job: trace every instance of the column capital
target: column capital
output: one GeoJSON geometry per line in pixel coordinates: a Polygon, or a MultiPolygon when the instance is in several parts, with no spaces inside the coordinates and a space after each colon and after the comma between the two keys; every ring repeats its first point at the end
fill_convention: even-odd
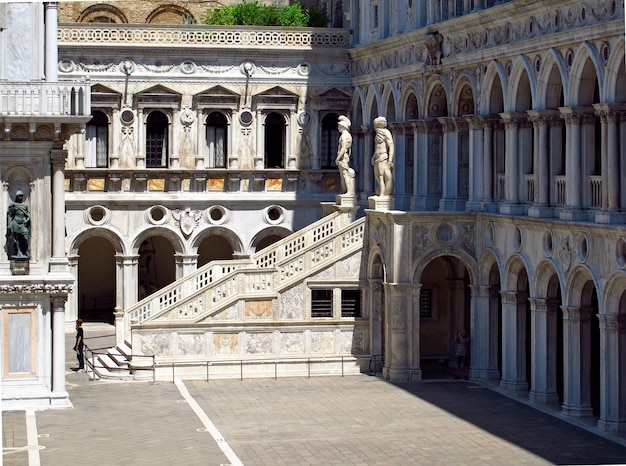
{"type": "Polygon", "coordinates": [[[52,149],[50,152],[50,159],[53,166],[59,168],[64,168],[65,164],[68,154],[68,150],[58,149],[52,149]]]}
{"type": "Polygon", "coordinates": [[[470,130],[480,130],[484,129],[485,125],[485,118],[479,115],[466,115],[464,117],[468,125],[470,130]]]}
{"type": "Polygon", "coordinates": [[[599,322],[599,326],[601,330],[616,330],[620,332],[626,332],[626,315],[618,314],[620,315],[606,315],[598,314],[599,322]]]}
{"type": "Polygon", "coordinates": [[[505,126],[506,129],[510,129],[518,127],[521,124],[528,121],[528,117],[527,113],[523,112],[505,112],[499,114],[501,121],[505,126]]]}
{"type": "Polygon", "coordinates": [[[568,123],[579,123],[585,118],[592,114],[595,119],[595,109],[592,107],[559,107],[558,109],[562,118],[568,123]]]}
{"type": "Polygon", "coordinates": [[[530,307],[531,311],[537,312],[546,313],[549,311],[549,306],[548,308],[547,300],[542,298],[528,298],[528,299],[530,303],[530,307]]]}
{"type": "Polygon", "coordinates": [[[68,296],[67,294],[54,294],[50,296],[50,301],[52,306],[52,310],[58,312],[63,312],[65,309],[65,303],[67,302],[68,296]]]}
{"type": "Polygon", "coordinates": [[[441,125],[441,128],[444,133],[455,131],[457,128],[455,119],[451,117],[438,117],[437,120],[441,125]]]}
{"type": "Polygon", "coordinates": [[[576,321],[589,321],[593,312],[593,308],[585,307],[580,308],[569,306],[562,306],[561,308],[563,311],[563,320],[576,321]]]}
{"type": "Polygon", "coordinates": [[[536,125],[542,126],[551,124],[554,122],[561,122],[561,113],[557,110],[528,110],[527,112],[529,121],[536,125]]]}

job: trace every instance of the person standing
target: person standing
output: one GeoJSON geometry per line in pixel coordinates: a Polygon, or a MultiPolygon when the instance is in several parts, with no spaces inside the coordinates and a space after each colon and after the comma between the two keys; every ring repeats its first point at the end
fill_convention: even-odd
{"type": "Polygon", "coordinates": [[[464,330],[457,331],[455,337],[455,341],[457,345],[456,353],[457,363],[457,372],[454,378],[459,379],[462,375],[466,381],[469,379],[469,343],[470,339],[467,330],[463,329],[464,330]]]}
{"type": "Polygon", "coordinates": [[[76,350],[77,358],[79,363],[78,372],[85,372],[84,363],[83,351],[84,345],[84,334],[82,326],[83,322],[82,318],[81,319],[76,320],[76,340],[74,348],[75,352],[76,350]]]}

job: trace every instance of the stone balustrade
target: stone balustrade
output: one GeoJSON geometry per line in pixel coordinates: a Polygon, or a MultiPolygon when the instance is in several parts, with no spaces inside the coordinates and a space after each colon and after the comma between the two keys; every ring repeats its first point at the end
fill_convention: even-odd
{"type": "Polygon", "coordinates": [[[79,82],[47,82],[43,81],[33,82],[12,82],[8,83],[0,82],[0,116],[9,122],[12,118],[18,121],[26,117],[32,120],[69,116],[88,117],[91,113],[91,84],[86,80],[79,82]]]}
{"type": "Polygon", "coordinates": [[[204,25],[182,26],[145,25],[88,23],[84,24],[72,24],[60,24],[58,31],[58,41],[60,45],[78,45],[83,44],[109,46],[115,45],[134,46],[150,46],[161,47],[164,43],[171,47],[214,47],[225,48],[229,47],[299,49],[322,48],[347,48],[351,42],[351,31],[346,29],[316,28],[299,28],[228,26],[208,26],[204,25]]]}

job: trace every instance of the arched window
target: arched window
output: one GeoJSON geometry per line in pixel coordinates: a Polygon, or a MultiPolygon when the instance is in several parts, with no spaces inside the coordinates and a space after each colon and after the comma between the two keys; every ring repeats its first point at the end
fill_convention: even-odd
{"type": "Polygon", "coordinates": [[[168,154],[168,121],[166,115],[158,111],[152,111],[147,118],[146,133],[146,168],[162,168],[167,166],[168,154]]]}
{"type": "Polygon", "coordinates": [[[85,167],[108,167],[109,125],[107,116],[102,111],[94,111],[92,119],[87,123],[86,130],[86,136],[87,144],[85,158],[85,167]]]}
{"type": "Polygon", "coordinates": [[[219,112],[213,112],[207,117],[206,124],[206,141],[208,149],[208,168],[222,168],[226,167],[226,160],[228,151],[227,144],[227,121],[224,115],[219,112]]]}
{"type": "Polygon", "coordinates": [[[321,151],[320,158],[321,168],[337,168],[335,161],[337,152],[339,135],[338,126],[338,115],[334,113],[329,113],[322,118],[321,139],[321,151]]]}
{"type": "Polygon", "coordinates": [[[285,122],[282,116],[278,113],[272,112],[267,117],[265,121],[265,168],[284,168],[285,136],[285,122]]]}

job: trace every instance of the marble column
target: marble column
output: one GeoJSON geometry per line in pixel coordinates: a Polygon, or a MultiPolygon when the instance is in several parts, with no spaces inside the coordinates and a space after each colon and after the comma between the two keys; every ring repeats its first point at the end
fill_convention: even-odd
{"type": "Polygon", "coordinates": [[[609,432],[626,432],[626,362],[626,316],[626,315],[599,315],[600,323],[601,378],[600,397],[601,402],[598,426],[601,430],[609,432]]]}
{"type": "Polygon", "coordinates": [[[484,119],[476,115],[466,117],[469,127],[469,187],[468,200],[466,204],[466,210],[471,211],[482,211],[482,205],[481,200],[483,196],[482,189],[485,183],[483,178],[484,174],[482,169],[483,157],[487,155],[484,146],[484,119]]]}
{"type": "Polygon", "coordinates": [[[385,304],[386,320],[389,330],[387,335],[389,336],[388,346],[389,350],[385,352],[386,356],[386,365],[388,369],[388,378],[392,381],[409,381],[409,361],[408,334],[411,323],[411,317],[410,284],[397,284],[385,283],[385,304]]]}
{"type": "Polygon", "coordinates": [[[597,223],[613,224],[626,222],[626,216],[620,210],[620,192],[621,176],[620,155],[619,121],[626,111],[626,104],[593,104],[601,121],[602,147],[601,151],[602,181],[602,210],[596,214],[595,219],[597,223]]]}
{"type": "Polygon", "coordinates": [[[584,189],[582,174],[582,158],[584,153],[582,147],[581,129],[583,122],[584,114],[588,113],[589,109],[583,108],[560,107],[561,117],[566,121],[566,165],[565,169],[566,183],[565,189],[566,191],[565,207],[560,213],[560,219],[564,220],[573,221],[582,220],[586,219],[586,212],[582,211],[583,188],[584,189]]]}
{"type": "Polygon", "coordinates": [[[482,210],[490,212],[495,211],[494,181],[496,177],[494,159],[494,131],[495,119],[488,117],[483,119],[483,143],[482,168],[483,172],[482,179],[482,210]]]}
{"type": "Polygon", "coordinates": [[[550,149],[550,127],[551,121],[559,117],[558,111],[552,110],[527,110],[529,118],[533,125],[534,135],[533,167],[534,171],[533,175],[534,181],[533,205],[529,208],[528,215],[531,217],[551,217],[553,214],[553,210],[550,206],[550,162],[551,158],[550,149]]]}
{"type": "Polygon", "coordinates": [[[45,16],[45,64],[44,68],[45,76],[47,82],[58,82],[58,41],[57,37],[58,33],[58,2],[44,2],[45,16]]]}
{"type": "Polygon", "coordinates": [[[373,185],[373,168],[371,164],[371,158],[373,154],[373,130],[371,127],[363,125],[360,129],[364,144],[363,145],[363,190],[361,193],[361,200],[367,201],[368,197],[374,194],[373,185]]]}
{"type": "Polygon", "coordinates": [[[51,240],[52,252],[52,256],[49,263],[49,273],[59,273],[68,272],[68,262],[65,249],[65,178],[64,169],[68,151],[64,150],[53,149],[51,153],[52,177],[52,204],[51,208],[52,216],[52,236],[51,240]]]}
{"type": "Polygon", "coordinates": [[[563,307],[564,319],[563,323],[564,365],[564,389],[562,409],[564,414],[576,417],[592,416],[591,393],[591,369],[590,364],[591,342],[591,319],[592,309],[586,308],[563,307]]]}
{"type": "Polygon", "coordinates": [[[50,301],[52,312],[52,394],[53,398],[52,403],[59,399],[66,399],[68,396],[65,386],[65,356],[66,352],[65,341],[65,316],[64,314],[67,295],[51,295],[50,301]]]}
{"type": "Polygon", "coordinates": [[[409,381],[418,382],[422,380],[422,375],[420,359],[421,358],[420,343],[420,298],[421,284],[413,284],[407,292],[410,296],[410,304],[409,309],[410,319],[408,336],[409,360],[409,381]]]}
{"type": "Polygon", "coordinates": [[[519,149],[520,143],[520,125],[528,120],[526,113],[501,113],[500,115],[505,126],[506,137],[505,160],[505,199],[500,208],[500,213],[505,214],[514,215],[523,214],[524,210],[522,205],[519,202],[519,185],[522,174],[520,171],[520,153],[519,149]]]}
{"type": "Polygon", "coordinates": [[[428,123],[424,120],[418,120],[413,122],[414,132],[414,145],[415,149],[414,176],[413,180],[414,186],[414,192],[411,201],[411,210],[416,211],[421,211],[426,210],[426,200],[428,192],[429,178],[428,174],[429,170],[428,164],[429,160],[428,129],[428,123]]]}
{"type": "Polygon", "coordinates": [[[472,316],[469,330],[471,338],[471,370],[472,378],[483,380],[498,379],[499,375],[497,366],[498,358],[498,336],[501,330],[497,328],[498,320],[497,312],[498,308],[497,303],[498,295],[496,287],[488,285],[471,286],[472,296],[472,316]],[[495,307],[493,303],[494,297],[496,301],[495,307]]]}
{"type": "Polygon", "coordinates": [[[137,113],[137,125],[138,131],[136,143],[137,152],[136,159],[136,168],[141,169],[146,169],[146,125],[145,116],[143,108],[138,108],[137,113]]]}
{"type": "Polygon", "coordinates": [[[500,385],[503,389],[514,392],[526,392],[528,389],[528,383],[526,379],[526,354],[525,341],[526,337],[525,326],[526,294],[517,292],[502,291],[502,367],[502,372],[500,385]]]}
{"type": "Polygon", "coordinates": [[[177,280],[184,277],[197,270],[197,262],[198,254],[175,254],[176,274],[176,278],[177,280]]]}
{"type": "Polygon", "coordinates": [[[442,197],[439,203],[439,211],[457,211],[459,170],[458,135],[457,127],[453,118],[446,117],[442,117],[437,119],[440,122],[443,133],[442,153],[443,159],[442,175],[443,173],[442,197]]]}
{"type": "MultiPolygon", "coordinates": [[[[139,287],[138,279],[139,275],[139,255],[116,255],[116,288],[122,289],[122,309],[127,309],[137,303],[139,287]]],[[[126,312],[123,316],[122,336],[122,342],[126,335],[130,334],[130,317],[126,312]]],[[[116,328],[116,339],[118,336],[116,328]]]]}
{"type": "Polygon", "coordinates": [[[536,402],[545,403],[559,402],[559,398],[556,386],[556,342],[556,321],[557,310],[555,304],[549,305],[546,299],[530,298],[531,310],[531,364],[532,372],[529,399],[536,402]]]}

